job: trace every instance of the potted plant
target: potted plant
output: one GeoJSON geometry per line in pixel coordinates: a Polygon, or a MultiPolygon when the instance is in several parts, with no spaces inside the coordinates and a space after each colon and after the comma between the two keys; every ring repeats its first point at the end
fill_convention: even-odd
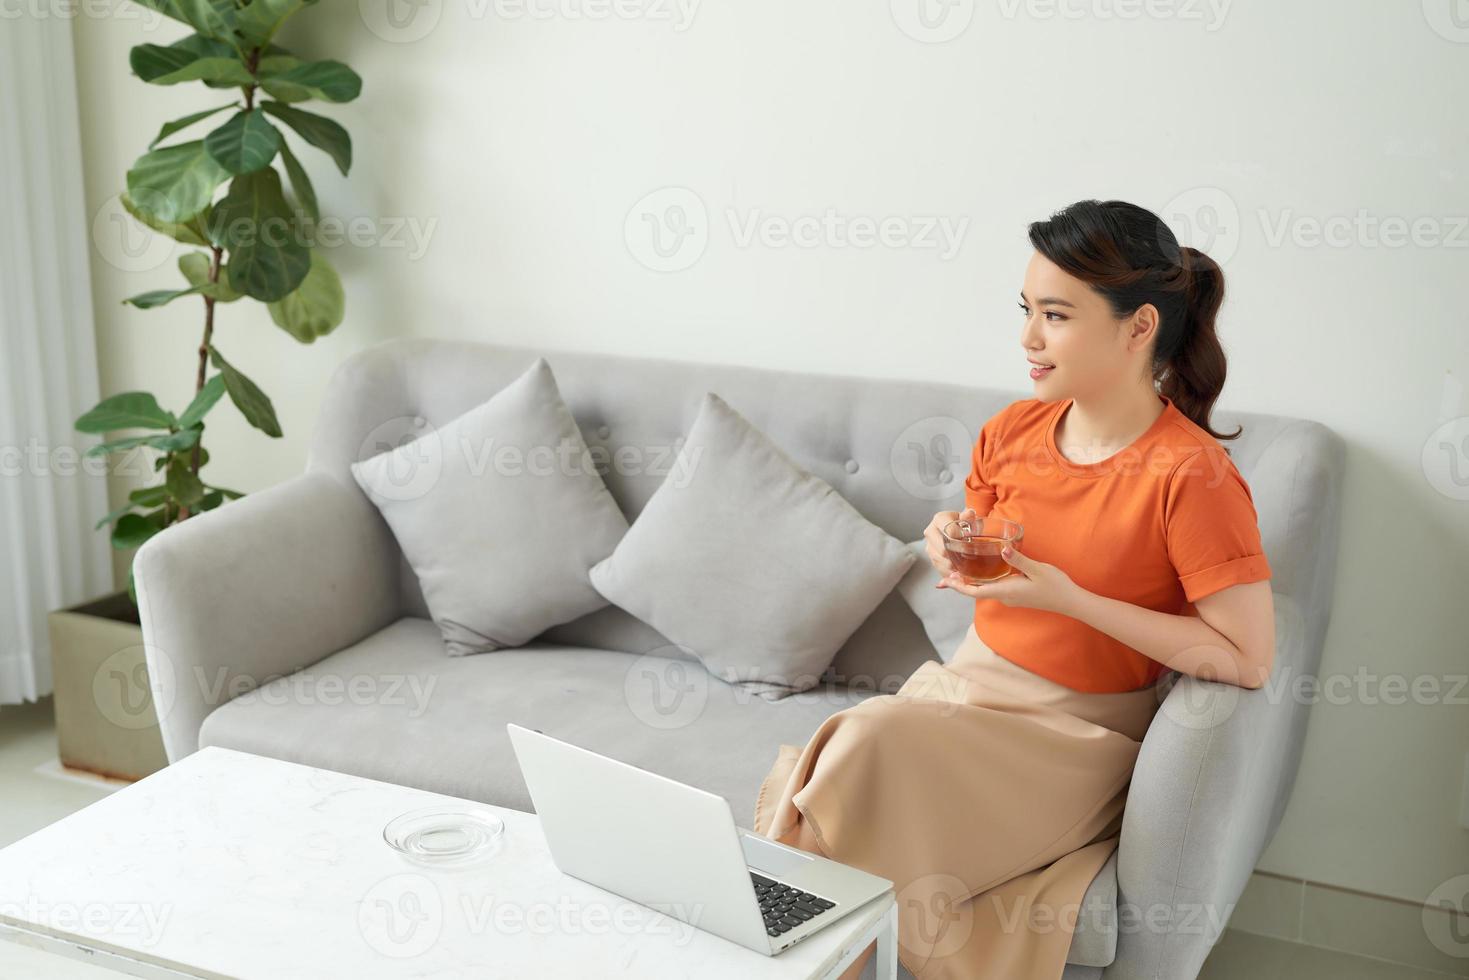
{"type": "MultiPolygon", "coordinates": [[[[151,393],[132,390],[106,398],[76,421],[78,431],[105,437],[87,456],[148,452],[158,482],[131,491],[122,506],[101,519],[116,550],[134,550],[156,533],[241,496],[207,480],[206,418],[226,396],[251,425],[274,439],[283,433],[269,397],[220,350],[214,332],[216,308],[248,298],[265,304],[273,322],[299,342],[308,344],[338,327],[344,316],[344,295],[339,276],[310,238],[320,214],[313,184],[287,136],[326,154],[345,176],[353,152],[348,132],[333,120],[300,107],[305,102],[345,103],[359,96],[361,79],[340,61],[305,59],[274,42],[284,24],[315,0],[135,0],[191,29],[172,45],[140,44],[130,51],[133,74],[153,86],[194,82],[237,97],[167,122],[128,171],[122,205],[141,224],[190,248],[178,259],[179,282],[124,300],[138,309],[151,309],[194,295],[202,301],[202,336],[192,357],[193,397],[180,411],[165,410],[151,393]],[[181,135],[207,121],[211,127],[198,139],[181,135]]],[[[132,571],[126,591],[51,614],[50,624],[58,734],[63,765],[125,778],[139,778],[165,764],[144,665],[132,571]]]]}

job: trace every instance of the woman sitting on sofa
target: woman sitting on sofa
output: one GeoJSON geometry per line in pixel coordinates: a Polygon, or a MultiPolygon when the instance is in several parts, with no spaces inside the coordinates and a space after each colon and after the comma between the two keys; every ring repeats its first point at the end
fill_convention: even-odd
{"type": "MultiPolygon", "coordinates": [[[[972,627],[947,663],[925,662],[892,696],[876,696],[826,718],[804,748],[785,744],[761,788],[753,826],[761,834],[894,880],[898,899],[900,960],[916,977],[1054,980],[1062,975],[1071,941],[1087,887],[1118,845],[1127,788],[1143,737],[1175,671],[1250,688],[1263,686],[1273,663],[1275,613],[1252,494],[1219,440],[1239,437],[1213,431],[1208,418],[1225,382],[1226,362],[1215,326],[1224,291],[1222,271],[1205,253],[1181,246],[1166,225],[1149,210],[1120,201],[1082,201],[1028,228],[1034,250],[1021,293],[1021,334],[1036,397],[1012,403],[986,422],[973,448],[963,511],[937,513],[925,533],[938,584],[975,599],[972,627]],[[977,586],[960,578],[947,560],[939,530],[948,520],[1003,517],[1024,526],[1022,542],[1004,552],[1011,574],[977,586]]],[[[843,977],[855,979],[875,949],[871,945],[843,977]]]]}

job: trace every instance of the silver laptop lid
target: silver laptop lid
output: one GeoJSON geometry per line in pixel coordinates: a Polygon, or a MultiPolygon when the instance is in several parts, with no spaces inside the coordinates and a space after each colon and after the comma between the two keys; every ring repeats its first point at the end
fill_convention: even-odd
{"type": "Polygon", "coordinates": [[[732,814],[725,798],[512,723],[507,728],[555,865],[564,872],[751,949],[768,951],[770,946],[732,814]]]}

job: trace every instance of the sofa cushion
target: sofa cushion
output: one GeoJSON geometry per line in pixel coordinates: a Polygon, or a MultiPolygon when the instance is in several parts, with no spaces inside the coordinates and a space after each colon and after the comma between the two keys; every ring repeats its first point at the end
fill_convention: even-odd
{"type": "MultiPolygon", "coordinates": [[[[878,693],[895,693],[911,673],[924,661],[938,659],[924,626],[897,589],[892,590],[845,643],[822,674],[821,680],[878,693]]],[[[591,647],[636,654],[651,653],[699,664],[698,658],[624,610],[610,604],[577,619],[551,628],[536,638],[549,644],[591,647]]]]}
{"type": "Polygon", "coordinates": [[[942,662],[948,663],[964,639],[975,616],[975,600],[951,589],[936,588],[940,577],[927,555],[925,539],[920,539],[907,545],[917,560],[897,585],[897,590],[922,623],[924,631],[942,662]]]}
{"type": "Polygon", "coordinates": [[[446,658],[433,622],[407,617],[326,659],[227,702],[208,715],[201,729],[200,746],[216,745],[529,811],[532,807],[504,726],[508,721],[530,727],[726,797],[738,825],[750,829],[759,786],[784,743],[803,745],[826,717],[872,694],[826,685],[771,703],[710,676],[700,665],[680,659],[534,641],[487,656],[446,658]]]}
{"type": "Polygon", "coordinates": [[[591,582],[602,595],[694,654],[714,676],[771,700],[816,686],[838,650],[890,592],[915,559],[900,541],[866,519],[826,482],[800,466],[715,393],[707,392],[673,469],[610,556],[590,569],[591,582]]]}
{"type": "Polygon", "coordinates": [[[456,655],[520,646],[554,624],[567,622],[608,604],[588,581],[588,568],[610,554],[629,524],[600,477],[577,424],[560,395],[547,359],[539,357],[516,379],[485,402],[411,442],[351,465],[351,473],[384,517],[422,587],[428,611],[441,630],[447,652],[456,655]]]}
{"type": "Polygon", "coordinates": [[[1087,888],[1078,909],[1067,961],[1071,964],[1096,967],[1109,966],[1116,958],[1118,935],[1118,890],[1117,869],[1120,850],[1114,850],[1087,888]]]}
{"type": "MultiPolygon", "coordinates": [[[[848,685],[882,693],[894,693],[922,661],[939,659],[921,621],[896,588],[868,616],[837,653],[821,677],[822,681],[848,685]]],[[[594,647],[638,654],[652,652],[698,664],[698,658],[624,610],[610,604],[565,624],[555,626],[536,637],[546,643],[594,647]]]]}
{"type": "Polygon", "coordinates": [[[894,588],[838,652],[822,676],[822,680],[881,693],[895,693],[922,662],[938,659],[920,621],[899,592],[894,588]]]}

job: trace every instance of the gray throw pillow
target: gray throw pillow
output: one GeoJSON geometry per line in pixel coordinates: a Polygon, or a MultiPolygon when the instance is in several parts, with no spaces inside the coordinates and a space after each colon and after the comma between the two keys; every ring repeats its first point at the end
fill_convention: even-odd
{"type": "Polygon", "coordinates": [[[520,646],[548,628],[607,606],[586,574],[592,565],[611,554],[629,524],[606,487],[569,408],[562,399],[548,362],[543,356],[488,401],[414,441],[352,465],[353,476],[384,517],[420,583],[430,615],[441,630],[448,653],[455,656],[520,646]]]}
{"type": "Polygon", "coordinates": [[[590,569],[591,582],[602,595],[697,657],[714,676],[772,701],[815,686],[836,653],[915,561],[903,543],[867,520],[830,485],[801,467],[716,394],[706,393],[671,475],[658,487],[610,557],[590,569]]]}
{"type": "Polygon", "coordinates": [[[898,584],[897,589],[922,623],[925,632],[942,662],[948,663],[964,639],[975,615],[975,600],[951,589],[935,588],[941,577],[927,556],[925,540],[920,539],[906,546],[918,559],[898,584]]]}

